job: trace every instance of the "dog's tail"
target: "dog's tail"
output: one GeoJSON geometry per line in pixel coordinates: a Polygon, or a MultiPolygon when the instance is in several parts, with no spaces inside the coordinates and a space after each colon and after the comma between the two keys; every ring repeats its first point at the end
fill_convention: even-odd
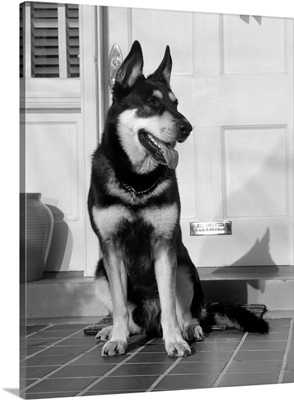
{"type": "Polygon", "coordinates": [[[252,311],[250,311],[243,306],[238,304],[224,303],[215,303],[210,303],[206,304],[202,312],[201,325],[205,332],[210,332],[213,326],[219,327],[221,329],[235,329],[247,332],[256,333],[268,333],[269,329],[268,323],[260,316],[255,315],[252,311]]]}

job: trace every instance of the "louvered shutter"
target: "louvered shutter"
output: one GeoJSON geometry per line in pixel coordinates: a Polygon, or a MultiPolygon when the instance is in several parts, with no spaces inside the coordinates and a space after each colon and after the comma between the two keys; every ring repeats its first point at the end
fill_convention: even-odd
{"type": "Polygon", "coordinates": [[[32,77],[59,77],[59,59],[58,36],[58,11],[57,4],[45,3],[31,3],[31,39],[32,57],[31,59],[32,77]]]}
{"type": "Polygon", "coordinates": [[[26,4],[26,7],[20,6],[20,77],[33,78],[72,78],[79,77],[80,73],[79,64],[79,5],[31,2],[26,4]]]}
{"type": "Polygon", "coordinates": [[[24,24],[23,11],[23,7],[20,6],[19,12],[20,10],[19,18],[20,16],[19,31],[19,64],[20,70],[19,72],[21,79],[24,75],[23,71],[24,63],[24,56],[23,58],[24,50],[24,46],[23,42],[24,38],[24,24]]]}
{"type": "Polygon", "coordinates": [[[78,5],[66,5],[66,24],[67,46],[67,65],[68,77],[79,77],[79,12],[78,5]]]}

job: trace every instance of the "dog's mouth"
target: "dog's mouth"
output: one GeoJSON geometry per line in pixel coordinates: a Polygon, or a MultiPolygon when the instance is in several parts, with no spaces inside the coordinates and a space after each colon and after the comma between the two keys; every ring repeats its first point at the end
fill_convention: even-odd
{"type": "Polygon", "coordinates": [[[178,162],[178,152],[174,148],[176,142],[168,143],[163,142],[149,133],[141,129],[138,136],[141,144],[156,161],[162,164],[166,165],[171,169],[176,169],[178,162]]]}

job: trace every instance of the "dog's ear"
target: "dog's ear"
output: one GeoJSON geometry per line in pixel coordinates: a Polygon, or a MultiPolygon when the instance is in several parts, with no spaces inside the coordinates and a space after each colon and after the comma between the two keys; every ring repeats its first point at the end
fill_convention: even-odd
{"type": "Polygon", "coordinates": [[[123,62],[116,75],[115,82],[120,84],[124,89],[133,86],[138,77],[142,75],[143,65],[143,56],[141,46],[139,42],[135,41],[132,46],[130,51],[126,58],[123,62]]]}
{"type": "Polygon", "coordinates": [[[148,79],[159,80],[164,80],[169,86],[170,82],[170,79],[172,67],[172,59],[170,54],[170,50],[169,46],[166,46],[165,54],[161,63],[157,69],[154,73],[148,76],[148,79]]]}

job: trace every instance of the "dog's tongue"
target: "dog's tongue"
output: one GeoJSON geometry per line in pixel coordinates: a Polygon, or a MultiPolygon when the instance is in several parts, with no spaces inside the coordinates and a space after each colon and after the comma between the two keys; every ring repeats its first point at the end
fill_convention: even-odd
{"type": "Polygon", "coordinates": [[[165,145],[161,143],[160,142],[162,152],[167,164],[167,165],[170,169],[174,169],[177,167],[178,161],[179,158],[178,153],[173,147],[169,145],[165,145]]]}

